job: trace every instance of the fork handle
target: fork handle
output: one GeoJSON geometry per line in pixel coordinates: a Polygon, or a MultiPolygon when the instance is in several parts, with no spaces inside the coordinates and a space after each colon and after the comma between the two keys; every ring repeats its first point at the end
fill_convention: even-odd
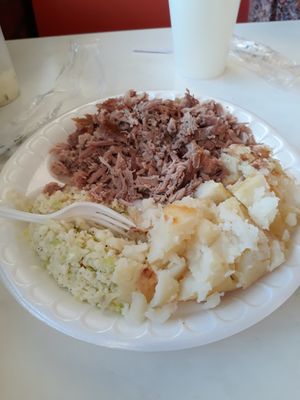
{"type": "Polygon", "coordinates": [[[14,209],[7,207],[1,206],[0,209],[0,217],[4,217],[4,218],[16,220],[25,222],[42,223],[43,223],[48,219],[47,216],[38,214],[30,213],[14,209]]]}

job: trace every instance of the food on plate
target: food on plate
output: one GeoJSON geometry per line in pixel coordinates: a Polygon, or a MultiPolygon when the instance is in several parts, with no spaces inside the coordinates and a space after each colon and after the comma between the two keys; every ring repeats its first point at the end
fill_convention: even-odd
{"type": "Polygon", "coordinates": [[[45,213],[55,211],[75,201],[86,200],[103,202],[128,215],[140,229],[122,237],[100,226],[78,218],[74,221],[50,221],[41,225],[31,224],[28,229],[33,247],[49,272],[61,287],[65,288],[76,298],[96,306],[116,311],[133,321],[142,322],[145,318],[162,323],[174,313],[180,302],[197,301],[204,308],[216,306],[226,292],[250,286],[262,276],[278,267],[285,261],[291,241],[291,236],[297,225],[300,211],[300,187],[283,170],[268,148],[256,143],[249,128],[237,120],[214,101],[200,102],[187,92],[184,97],[173,100],[148,99],[147,94],[137,94],[132,91],[122,97],[99,103],[97,114],[75,119],[76,128],[65,143],[57,144],[52,151],[52,172],[65,183],[49,182],[41,193],[28,206],[30,211],[45,213]]]}

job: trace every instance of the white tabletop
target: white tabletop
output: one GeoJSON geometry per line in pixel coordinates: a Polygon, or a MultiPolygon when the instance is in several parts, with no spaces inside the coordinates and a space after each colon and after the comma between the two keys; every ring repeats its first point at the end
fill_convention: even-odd
{"type": "MultiPolygon", "coordinates": [[[[284,399],[298,398],[300,389],[300,294],[299,290],[279,309],[259,324],[239,334],[220,342],[189,350],[165,353],[138,353],[106,349],[83,343],[59,333],[43,324],[20,307],[0,283],[0,396],[1,400],[28,399],[34,400],[61,399],[67,400],[114,399],[130,400],[141,399],[235,399],[284,399]]],[[[108,33],[81,36],[80,41],[96,37],[101,39],[105,82],[105,96],[120,93],[130,88],[141,90],[171,89],[184,90],[187,86],[194,94],[204,94],[229,100],[257,114],[272,125],[300,152],[299,116],[300,94],[275,88],[231,61],[225,74],[218,79],[207,81],[185,81],[174,74],[173,55],[137,54],[131,50],[139,48],[171,48],[171,33],[168,29],[108,33]]],[[[23,93],[29,98],[50,88],[65,59],[70,37],[53,37],[41,39],[28,39],[9,42],[9,47],[23,93]]],[[[300,21],[288,22],[249,24],[241,24],[236,27],[236,33],[244,37],[262,42],[300,63],[300,21]]]]}

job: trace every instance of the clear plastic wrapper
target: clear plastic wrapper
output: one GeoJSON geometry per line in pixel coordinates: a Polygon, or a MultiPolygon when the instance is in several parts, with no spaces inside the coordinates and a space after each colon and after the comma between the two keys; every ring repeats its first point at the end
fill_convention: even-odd
{"type": "Polygon", "coordinates": [[[300,92],[300,65],[285,57],[282,54],[263,44],[236,36],[235,35],[232,41],[230,55],[244,67],[253,72],[268,82],[283,89],[292,89],[300,92]]]}
{"type": "Polygon", "coordinates": [[[91,41],[71,41],[67,61],[62,68],[55,81],[52,89],[47,92],[37,96],[25,104],[21,100],[11,104],[0,111],[0,122],[1,126],[0,141],[0,164],[4,162],[21,142],[40,128],[58,116],[72,109],[89,102],[101,98],[104,90],[104,79],[102,66],[100,45],[99,41],[95,39],[91,41]]]}

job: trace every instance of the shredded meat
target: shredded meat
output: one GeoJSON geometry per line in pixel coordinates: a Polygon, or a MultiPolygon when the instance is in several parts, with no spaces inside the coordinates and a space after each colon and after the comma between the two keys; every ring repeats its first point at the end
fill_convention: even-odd
{"type": "Polygon", "coordinates": [[[54,182],[49,182],[43,189],[43,193],[48,195],[50,196],[54,193],[59,190],[62,190],[64,187],[64,185],[59,185],[58,183],[54,182]]]}
{"type": "Polygon", "coordinates": [[[238,122],[235,117],[225,111],[221,105],[213,101],[200,102],[187,91],[184,97],[175,100],[149,99],[146,93],[138,94],[134,91],[130,91],[123,97],[109,99],[97,105],[98,110],[94,115],[88,114],[82,118],[75,118],[76,130],[69,135],[67,142],[56,145],[51,151],[54,157],[51,167],[53,173],[58,176],[69,179],[69,183],[89,191],[92,197],[97,201],[109,203],[116,199],[126,202],[131,202],[138,199],[153,197],[157,202],[167,203],[191,194],[201,182],[212,179],[218,182],[227,174],[219,158],[222,149],[234,143],[254,144],[255,142],[250,130],[246,125],[238,122]]]}

